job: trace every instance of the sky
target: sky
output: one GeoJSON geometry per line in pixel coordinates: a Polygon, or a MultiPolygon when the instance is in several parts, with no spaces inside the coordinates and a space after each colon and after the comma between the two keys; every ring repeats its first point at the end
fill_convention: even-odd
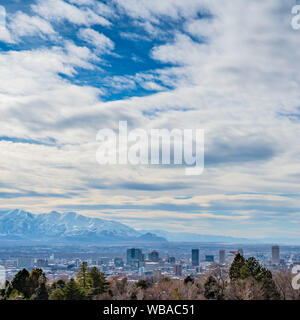
{"type": "Polygon", "coordinates": [[[225,0],[21,0],[0,0],[0,209],[24,209],[34,213],[74,211],[89,216],[119,221],[137,229],[173,231],[255,238],[271,237],[300,239],[300,147],[300,31],[291,28],[292,8],[297,1],[225,0]],[[130,129],[139,128],[184,128],[205,130],[205,169],[201,176],[185,176],[183,167],[167,166],[141,166],[127,165],[101,166],[96,161],[96,152],[99,146],[95,136],[101,128],[117,129],[119,121],[127,120],[130,129]]]}

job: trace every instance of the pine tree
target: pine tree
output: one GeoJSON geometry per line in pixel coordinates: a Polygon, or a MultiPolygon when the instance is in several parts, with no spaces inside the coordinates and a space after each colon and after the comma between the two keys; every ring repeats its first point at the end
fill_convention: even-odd
{"type": "Polygon", "coordinates": [[[92,267],[88,272],[87,277],[88,287],[90,288],[89,293],[91,295],[98,295],[103,293],[107,291],[108,285],[108,283],[104,275],[104,273],[100,272],[96,267],[92,267]]]}
{"type": "Polygon", "coordinates": [[[217,281],[213,276],[209,276],[209,277],[205,283],[204,288],[205,288],[204,295],[206,299],[218,300],[222,299],[222,297],[220,293],[220,289],[219,285],[217,281]]]}
{"type": "Polygon", "coordinates": [[[86,296],[84,292],[81,288],[79,284],[73,279],[71,279],[67,284],[63,290],[64,294],[64,300],[85,300],[86,298],[86,296]]]}
{"type": "Polygon", "coordinates": [[[80,266],[76,277],[78,282],[83,289],[88,289],[88,271],[87,262],[83,262],[80,266]]]}
{"type": "Polygon", "coordinates": [[[31,291],[30,282],[29,273],[26,269],[22,269],[16,274],[11,283],[11,284],[13,288],[14,289],[23,294],[25,298],[29,298],[31,295],[31,291]]]}
{"type": "Polygon", "coordinates": [[[245,258],[239,254],[237,254],[234,259],[234,260],[231,265],[229,272],[229,276],[231,280],[236,280],[241,278],[241,270],[245,263],[245,258]]]}

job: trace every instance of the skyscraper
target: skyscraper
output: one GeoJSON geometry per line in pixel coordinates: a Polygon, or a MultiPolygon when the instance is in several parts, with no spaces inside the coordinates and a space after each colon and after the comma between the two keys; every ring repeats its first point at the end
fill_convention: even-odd
{"type": "Polygon", "coordinates": [[[226,260],[225,255],[225,250],[219,250],[219,264],[225,264],[226,260]]]}
{"type": "Polygon", "coordinates": [[[182,276],[182,265],[178,264],[177,264],[175,265],[174,266],[174,272],[176,276],[182,276]]]}
{"type": "Polygon", "coordinates": [[[280,247],[277,245],[273,246],[272,247],[272,264],[279,264],[280,262],[280,247]]]}
{"type": "Polygon", "coordinates": [[[127,265],[134,265],[138,262],[144,261],[143,260],[143,255],[141,249],[131,248],[132,249],[127,249],[127,265]]]}
{"type": "Polygon", "coordinates": [[[214,255],[206,255],[205,257],[205,261],[208,262],[214,262],[214,255]]]}
{"type": "Polygon", "coordinates": [[[155,250],[154,250],[150,253],[149,253],[148,257],[149,261],[156,262],[160,261],[159,260],[159,253],[155,250]]]}
{"type": "Polygon", "coordinates": [[[192,266],[199,266],[199,249],[192,249],[192,266]]]}

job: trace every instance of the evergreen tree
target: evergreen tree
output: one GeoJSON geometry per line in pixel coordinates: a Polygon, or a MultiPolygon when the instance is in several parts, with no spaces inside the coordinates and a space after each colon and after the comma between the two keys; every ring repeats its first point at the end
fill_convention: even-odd
{"type": "Polygon", "coordinates": [[[149,287],[149,283],[145,280],[140,280],[134,285],[138,288],[140,288],[144,290],[148,288],[149,287]]]}
{"type": "Polygon", "coordinates": [[[39,287],[41,291],[45,290],[42,288],[45,287],[47,280],[45,274],[42,269],[38,268],[32,270],[29,276],[30,293],[33,294],[34,294],[39,287]]]}
{"type": "Polygon", "coordinates": [[[98,295],[103,293],[107,291],[108,285],[108,283],[104,275],[104,273],[100,272],[96,267],[92,267],[88,272],[87,278],[88,284],[89,289],[90,287],[89,294],[90,295],[98,295]]]}
{"type": "Polygon", "coordinates": [[[49,296],[49,300],[65,300],[65,294],[63,289],[58,288],[52,291],[51,292],[49,296]]]}
{"type": "Polygon", "coordinates": [[[47,288],[45,284],[46,283],[41,283],[37,289],[36,289],[34,294],[33,297],[34,300],[48,300],[49,296],[47,288]]]}
{"type": "Polygon", "coordinates": [[[209,277],[205,283],[204,287],[205,291],[204,290],[204,295],[206,299],[218,300],[222,299],[222,295],[220,293],[220,289],[219,285],[217,281],[213,276],[209,276],[209,277]]]}
{"type": "Polygon", "coordinates": [[[87,262],[83,262],[80,266],[76,277],[78,282],[83,289],[88,289],[88,271],[87,262]]]}
{"type": "Polygon", "coordinates": [[[31,289],[30,282],[29,273],[26,269],[22,269],[16,274],[11,283],[13,289],[14,289],[23,294],[25,298],[29,298],[31,295],[31,289]]]}
{"type": "Polygon", "coordinates": [[[63,290],[64,294],[64,300],[84,300],[86,299],[86,295],[77,282],[73,279],[71,279],[67,284],[63,290]]]}
{"type": "Polygon", "coordinates": [[[231,265],[229,272],[229,276],[231,280],[236,280],[241,278],[241,270],[245,263],[245,258],[239,254],[237,254],[234,259],[234,260],[231,265]]]}

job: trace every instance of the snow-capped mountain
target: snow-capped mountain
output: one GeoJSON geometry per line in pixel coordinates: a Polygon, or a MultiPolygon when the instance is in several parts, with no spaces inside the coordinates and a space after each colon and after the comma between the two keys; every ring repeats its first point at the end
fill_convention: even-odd
{"type": "Polygon", "coordinates": [[[107,242],[142,241],[140,242],[161,241],[167,241],[163,238],[150,233],[143,234],[121,223],[114,221],[87,217],[73,212],[61,213],[54,211],[42,214],[34,214],[21,210],[12,210],[8,211],[0,211],[0,239],[13,240],[36,240],[45,241],[49,240],[54,241],[70,241],[107,242]]]}

